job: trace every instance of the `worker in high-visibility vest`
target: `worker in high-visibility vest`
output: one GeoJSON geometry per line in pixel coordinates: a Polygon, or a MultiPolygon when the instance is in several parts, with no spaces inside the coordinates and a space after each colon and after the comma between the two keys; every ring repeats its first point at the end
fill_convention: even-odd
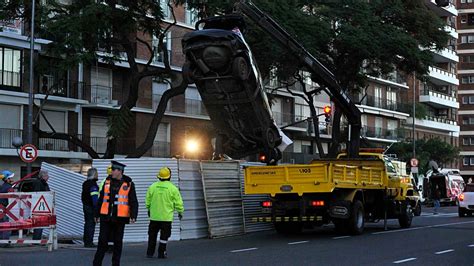
{"type": "Polygon", "coordinates": [[[87,173],[87,180],[83,183],[82,188],[81,199],[83,204],[84,222],[84,231],[83,235],[84,247],[90,248],[96,246],[93,244],[93,240],[95,229],[94,211],[98,204],[99,193],[99,189],[97,184],[98,174],[96,168],[90,168],[87,173]]]}
{"type": "Polygon", "coordinates": [[[107,178],[108,177],[112,174],[112,165],[109,165],[107,169],[107,177],[102,180],[99,185],[99,191],[102,191],[102,189],[107,178]]]}
{"type": "Polygon", "coordinates": [[[99,204],[95,214],[96,222],[100,222],[100,228],[98,248],[94,258],[93,265],[96,266],[101,264],[108,247],[107,243],[109,235],[112,231],[114,243],[112,261],[112,265],[120,265],[120,260],[122,249],[125,224],[131,223],[135,223],[138,213],[138,203],[135,190],[135,186],[131,178],[123,174],[125,169],[125,165],[116,161],[112,161],[112,174],[106,179],[102,191],[100,191],[99,204]]]}
{"type": "Polygon", "coordinates": [[[162,167],[157,176],[160,181],[155,182],[148,188],[145,201],[150,221],[148,233],[149,237],[148,242],[147,257],[152,258],[155,252],[158,232],[160,232],[160,238],[158,250],[158,258],[167,258],[166,248],[168,239],[171,235],[173,215],[176,210],[180,219],[181,219],[184,211],[183,202],[181,195],[177,187],[170,181],[171,177],[171,170],[167,167],[162,167]]]}

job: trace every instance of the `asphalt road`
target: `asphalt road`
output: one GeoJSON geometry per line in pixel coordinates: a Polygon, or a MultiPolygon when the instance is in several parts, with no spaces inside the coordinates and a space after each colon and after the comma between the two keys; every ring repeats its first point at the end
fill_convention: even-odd
{"type": "MultiPolygon", "coordinates": [[[[474,217],[458,218],[456,207],[446,207],[441,209],[440,215],[435,216],[426,208],[420,217],[415,217],[410,229],[400,229],[397,221],[389,221],[389,231],[383,231],[383,223],[366,224],[365,234],[358,236],[342,236],[335,234],[331,225],[297,235],[283,236],[271,231],[230,238],[211,240],[207,239],[171,242],[168,248],[168,260],[145,259],[146,244],[142,243],[126,245],[122,257],[122,265],[263,265],[382,265],[396,264],[427,265],[474,265],[474,217]]],[[[95,250],[82,248],[77,245],[62,245],[58,251],[47,252],[44,247],[0,249],[0,265],[91,265],[95,250]]],[[[110,254],[104,258],[104,265],[110,265],[110,254]]]]}

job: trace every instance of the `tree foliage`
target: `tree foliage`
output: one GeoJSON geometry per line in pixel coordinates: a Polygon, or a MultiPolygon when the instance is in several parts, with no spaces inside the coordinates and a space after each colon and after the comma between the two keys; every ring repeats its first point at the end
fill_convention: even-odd
{"type": "MultiPolygon", "coordinates": [[[[35,36],[53,41],[46,46],[44,54],[52,58],[56,58],[55,65],[58,69],[66,70],[76,67],[80,63],[92,65],[101,62],[114,66],[118,63],[127,63],[129,67],[124,84],[130,84],[123,92],[126,97],[119,110],[111,111],[108,123],[109,128],[107,136],[109,140],[104,158],[113,158],[117,138],[123,137],[130,128],[134,119],[130,109],[136,106],[140,82],[146,77],[157,77],[169,79],[174,91],[163,96],[147,136],[147,141],[141,145],[133,157],[140,156],[150,148],[152,144],[148,135],[155,136],[157,127],[166,108],[159,108],[167,105],[168,98],[184,93],[185,87],[179,74],[172,71],[169,58],[164,40],[168,31],[176,22],[174,14],[175,1],[167,0],[164,6],[161,1],[151,0],[137,0],[129,1],[107,0],[101,1],[89,0],[71,1],[50,0],[46,1],[36,1],[35,36]],[[137,48],[140,44],[148,49],[148,58],[141,63],[137,63],[137,48]],[[155,55],[162,51],[164,67],[158,68],[152,65],[155,55]],[[165,8],[170,10],[172,23],[164,23],[165,8]],[[153,34],[159,42],[157,48],[150,45],[153,34]]],[[[19,0],[0,1],[0,20],[9,20],[18,19],[24,21],[25,25],[29,25],[31,18],[31,1],[19,0]]],[[[47,136],[47,132],[40,132],[40,136],[47,136]]],[[[89,153],[94,159],[98,153],[89,153]]],[[[84,143],[79,143],[86,148],[91,148],[84,143]]],[[[38,72],[42,67],[36,67],[38,72]]],[[[54,138],[55,134],[48,137],[54,138]]],[[[35,129],[40,131],[39,127],[35,129]]]]}
{"type": "MultiPolygon", "coordinates": [[[[431,159],[437,162],[440,167],[445,167],[449,164],[459,159],[459,155],[460,149],[438,138],[427,139],[422,139],[415,141],[416,153],[416,157],[419,161],[420,173],[425,173],[428,169],[427,164],[431,159]]],[[[396,154],[398,158],[408,163],[413,156],[412,150],[413,146],[412,142],[399,142],[391,146],[387,153],[392,154],[396,154]]]]}

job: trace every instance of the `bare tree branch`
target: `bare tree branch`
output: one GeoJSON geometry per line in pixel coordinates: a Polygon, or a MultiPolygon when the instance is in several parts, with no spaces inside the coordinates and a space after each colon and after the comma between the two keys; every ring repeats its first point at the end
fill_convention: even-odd
{"type": "Polygon", "coordinates": [[[145,66],[145,70],[146,69],[150,66],[153,61],[154,57],[156,51],[154,47],[152,47],[149,43],[142,39],[138,37],[136,37],[136,40],[141,43],[145,45],[149,51],[150,53],[150,57],[148,61],[145,66]]]}

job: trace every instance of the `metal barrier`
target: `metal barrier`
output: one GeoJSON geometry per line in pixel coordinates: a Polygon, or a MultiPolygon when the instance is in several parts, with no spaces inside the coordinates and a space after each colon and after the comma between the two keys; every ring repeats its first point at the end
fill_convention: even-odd
{"type": "Polygon", "coordinates": [[[23,192],[0,193],[0,199],[8,199],[8,205],[4,206],[0,204],[0,227],[0,233],[7,231],[19,231],[18,239],[0,239],[0,244],[33,244],[48,245],[48,251],[50,251],[58,249],[56,225],[55,202],[55,192],[31,192],[27,193],[23,192]],[[49,235],[48,239],[32,240],[23,238],[23,230],[29,230],[31,229],[49,229],[49,235]]]}

